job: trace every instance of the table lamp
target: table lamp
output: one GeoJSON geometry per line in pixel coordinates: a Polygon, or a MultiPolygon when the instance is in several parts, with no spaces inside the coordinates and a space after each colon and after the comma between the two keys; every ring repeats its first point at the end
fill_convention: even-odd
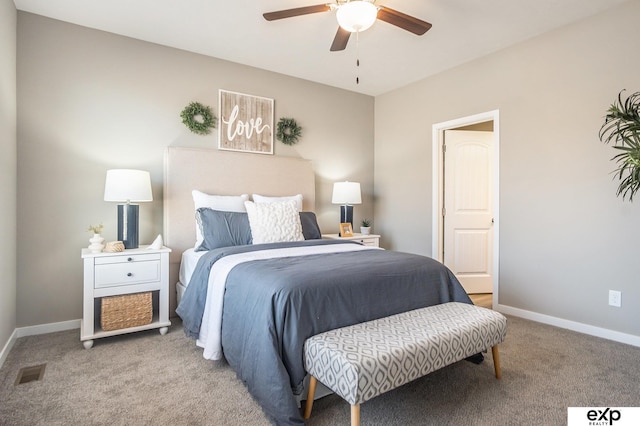
{"type": "Polygon", "coordinates": [[[107,171],[105,184],[104,201],[115,202],[119,202],[118,209],[118,219],[117,224],[118,228],[117,239],[123,242],[125,249],[129,249],[138,248],[139,205],[130,203],[135,202],[149,202],[153,200],[151,187],[150,174],[146,171],[126,169],[113,169],[107,171]]]}
{"type": "Polygon", "coordinates": [[[340,223],[351,223],[353,228],[353,204],[361,204],[361,194],[360,183],[347,181],[345,182],[336,182],[333,187],[332,202],[334,204],[340,204],[340,223]]]}

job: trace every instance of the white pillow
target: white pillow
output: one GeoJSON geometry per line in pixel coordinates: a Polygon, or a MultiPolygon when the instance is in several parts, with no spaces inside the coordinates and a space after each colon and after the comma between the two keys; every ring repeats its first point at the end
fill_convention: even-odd
{"type": "MultiPolygon", "coordinates": [[[[193,190],[192,193],[196,212],[198,208],[209,208],[220,211],[235,212],[247,212],[244,203],[249,199],[249,194],[242,194],[238,196],[210,195],[197,190],[193,190]]],[[[203,241],[202,232],[200,228],[199,220],[196,217],[196,249],[203,241]]]]}
{"type": "Polygon", "coordinates": [[[252,194],[252,198],[255,203],[264,203],[281,202],[285,201],[292,200],[296,201],[296,205],[298,212],[302,211],[303,199],[303,195],[299,194],[292,196],[273,197],[258,195],[260,194],[252,194]]]}
{"type": "Polygon", "coordinates": [[[254,244],[293,241],[300,241],[304,240],[300,219],[295,200],[288,200],[290,201],[263,203],[245,202],[245,206],[247,211],[254,244]]]}

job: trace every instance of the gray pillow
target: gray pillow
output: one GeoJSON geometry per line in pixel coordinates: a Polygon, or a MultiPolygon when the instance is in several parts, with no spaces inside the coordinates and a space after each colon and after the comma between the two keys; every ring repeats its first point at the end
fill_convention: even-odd
{"type": "Polygon", "coordinates": [[[247,213],[243,212],[229,212],[214,210],[210,208],[198,208],[196,211],[196,218],[203,236],[203,242],[194,251],[205,251],[223,247],[252,244],[252,237],[247,213]]]}
{"type": "MultiPolygon", "coordinates": [[[[201,232],[203,236],[203,242],[196,247],[195,251],[205,251],[223,247],[242,245],[249,245],[253,242],[247,212],[232,212],[220,211],[209,208],[198,208],[196,211],[196,219],[201,232]]],[[[305,240],[316,239],[321,239],[322,237],[320,229],[318,225],[315,213],[311,212],[299,212],[303,233],[305,240]]]]}
{"type": "Polygon", "coordinates": [[[316,239],[321,239],[322,237],[320,229],[318,225],[315,213],[311,212],[300,212],[300,217],[302,228],[302,230],[305,240],[316,239]]]}

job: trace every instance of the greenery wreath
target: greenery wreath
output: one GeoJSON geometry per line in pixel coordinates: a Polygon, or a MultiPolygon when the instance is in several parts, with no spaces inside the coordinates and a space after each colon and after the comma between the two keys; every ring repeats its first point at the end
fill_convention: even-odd
{"type": "Polygon", "coordinates": [[[211,130],[209,129],[216,127],[217,118],[212,112],[210,107],[197,102],[192,102],[183,109],[180,115],[184,124],[194,133],[202,135],[210,134],[211,130]]]}
{"type": "Polygon", "coordinates": [[[293,118],[280,118],[277,124],[277,128],[276,135],[277,139],[286,145],[293,145],[297,143],[300,136],[302,132],[302,129],[296,122],[293,118]]]}

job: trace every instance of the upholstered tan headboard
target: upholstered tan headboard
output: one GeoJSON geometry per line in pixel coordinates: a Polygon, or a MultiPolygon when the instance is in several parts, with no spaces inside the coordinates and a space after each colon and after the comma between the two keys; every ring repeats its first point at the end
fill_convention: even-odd
{"type": "Polygon", "coordinates": [[[165,154],[164,201],[164,244],[172,249],[170,264],[171,310],[175,309],[175,295],[174,286],[178,279],[178,273],[182,252],[195,244],[195,220],[192,190],[196,189],[206,193],[220,195],[259,194],[269,196],[303,195],[303,210],[312,212],[315,208],[315,178],[311,162],[299,158],[195,148],[168,147],[165,154]]]}

